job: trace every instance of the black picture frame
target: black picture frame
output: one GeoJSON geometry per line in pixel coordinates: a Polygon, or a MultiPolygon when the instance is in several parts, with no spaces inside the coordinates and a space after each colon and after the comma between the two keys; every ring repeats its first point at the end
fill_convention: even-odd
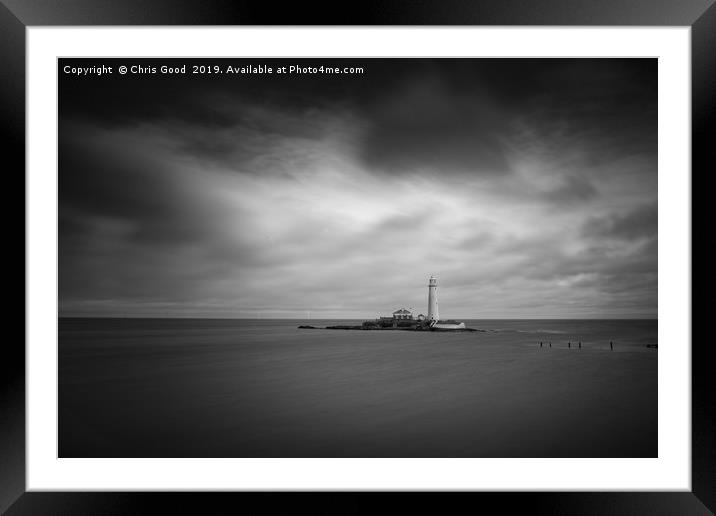
{"type": "MultiPolygon", "coordinates": [[[[2,133],[6,221],[15,221],[18,209],[6,201],[25,196],[25,29],[32,26],[151,25],[414,25],[691,26],[692,35],[692,192],[694,178],[707,176],[716,160],[716,7],[713,0],[492,0],[488,1],[442,0],[438,3],[369,0],[351,5],[335,2],[332,7],[297,2],[283,6],[274,3],[225,0],[0,0],[0,129],[2,133]]],[[[532,513],[569,514],[708,514],[716,512],[716,411],[709,339],[692,339],[692,492],[490,493],[136,493],[25,492],[25,338],[3,338],[0,385],[0,511],[9,515],[40,514],[155,514],[157,506],[167,513],[216,513],[226,506],[233,513],[251,508],[253,512],[351,513],[387,510],[387,505],[397,503],[406,511],[409,506],[448,514],[459,507],[514,509],[519,508],[532,513]]],[[[13,302],[5,313],[8,328],[25,322],[25,303],[13,302]]],[[[9,267],[22,259],[7,243],[9,267]]],[[[692,229],[707,219],[692,211],[692,229]]],[[[22,267],[26,260],[23,231],[22,267]]],[[[8,272],[10,279],[20,274],[8,272]]]]}

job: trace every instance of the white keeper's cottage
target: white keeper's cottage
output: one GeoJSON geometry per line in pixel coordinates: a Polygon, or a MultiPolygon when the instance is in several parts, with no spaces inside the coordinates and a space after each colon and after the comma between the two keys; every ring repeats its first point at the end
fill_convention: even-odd
{"type": "Polygon", "coordinates": [[[412,320],[413,318],[413,314],[408,310],[404,308],[395,311],[392,315],[394,320],[412,320]]]}

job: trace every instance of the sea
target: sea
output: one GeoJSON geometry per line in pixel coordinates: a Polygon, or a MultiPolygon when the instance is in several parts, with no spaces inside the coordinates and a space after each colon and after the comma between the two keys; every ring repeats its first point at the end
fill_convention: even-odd
{"type": "Polygon", "coordinates": [[[58,440],[60,457],[657,457],[657,416],[657,320],[465,320],[476,332],[440,332],[298,329],[299,325],[361,324],[351,320],[83,318],[59,318],[58,440]]]}

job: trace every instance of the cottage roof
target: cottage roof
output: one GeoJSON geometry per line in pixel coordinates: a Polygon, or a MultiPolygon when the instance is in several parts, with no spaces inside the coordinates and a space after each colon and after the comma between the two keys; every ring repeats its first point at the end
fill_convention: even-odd
{"type": "Polygon", "coordinates": [[[411,314],[411,312],[403,308],[398,310],[392,313],[395,315],[396,314],[411,314]]]}

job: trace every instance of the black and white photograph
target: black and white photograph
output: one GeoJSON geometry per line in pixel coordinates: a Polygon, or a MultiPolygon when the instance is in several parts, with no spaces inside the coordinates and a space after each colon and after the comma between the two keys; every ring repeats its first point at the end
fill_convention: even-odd
{"type": "Polygon", "coordinates": [[[474,457],[637,458],[658,456],[658,319],[657,58],[234,58],[58,58],[58,457],[474,457]]]}

